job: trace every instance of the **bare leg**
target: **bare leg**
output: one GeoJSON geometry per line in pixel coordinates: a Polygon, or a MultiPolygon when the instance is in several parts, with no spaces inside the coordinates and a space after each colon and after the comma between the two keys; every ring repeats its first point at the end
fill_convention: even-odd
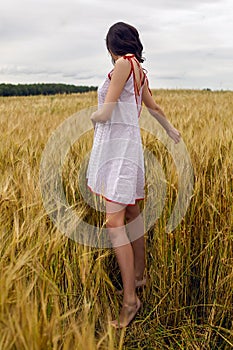
{"type": "MultiPolygon", "coordinates": [[[[125,207],[108,201],[106,201],[106,227],[107,227],[120,270],[122,278],[124,291],[123,300],[123,306],[120,312],[119,318],[119,322],[122,324],[126,323],[135,314],[138,302],[135,290],[135,283],[134,260],[134,255],[133,251],[132,246],[129,240],[126,232],[124,223],[125,211],[125,207]]],[[[117,319],[111,322],[117,325],[117,319]]]]}
{"type": "Polygon", "coordinates": [[[135,279],[138,280],[142,280],[145,268],[145,248],[144,229],[144,225],[143,220],[138,203],[136,203],[135,206],[127,206],[126,209],[126,214],[127,228],[133,249],[134,254],[135,274],[135,279]],[[140,238],[135,239],[133,238],[138,237],[140,238]]]}

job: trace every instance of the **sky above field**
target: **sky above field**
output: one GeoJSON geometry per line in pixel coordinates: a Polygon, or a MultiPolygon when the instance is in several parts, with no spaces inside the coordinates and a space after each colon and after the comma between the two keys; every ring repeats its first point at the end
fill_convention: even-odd
{"type": "Polygon", "coordinates": [[[144,47],[143,55],[146,59],[142,66],[148,70],[148,76],[151,88],[190,88],[233,89],[233,23],[232,18],[233,4],[232,0],[146,0],[142,1],[122,0],[37,0],[8,0],[1,3],[0,20],[0,82],[17,83],[58,82],[80,85],[99,85],[112,67],[111,60],[105,46],[105,38],[109,27],[116,22],[123,21],[135,26],[138,30],[144,47]]]}

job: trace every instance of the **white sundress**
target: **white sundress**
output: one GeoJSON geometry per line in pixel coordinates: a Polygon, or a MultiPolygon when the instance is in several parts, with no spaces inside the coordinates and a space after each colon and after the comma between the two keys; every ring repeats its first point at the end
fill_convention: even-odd
{"type": "MultiPolygon", "coordinates": [[[[101,196],[106,200],[120,204],[127,205],[134,205],[137,200],[143,200],[145,196],[144,188],[145,184],[145,177],[144,160],[139,123],[139,119],[142,106],[142,91],[145,81],[148,83],[145,72],[140,69],[141,88],[138,90],[136,83],[134,67],[132,60],[134,59],[139,67],[140,66],[134,55],[125,55],[124,58],[129,60],[131,64],[131,71],[115,107],[110,119],[105,122],[96,122],[95,126],[93,143],[86,174],[87,186],[91,192],[101,196]]],[[[111,70],[104,82],[98,89],[98,106],[100,109],[105,100],[111,78],[111,70]]]]}

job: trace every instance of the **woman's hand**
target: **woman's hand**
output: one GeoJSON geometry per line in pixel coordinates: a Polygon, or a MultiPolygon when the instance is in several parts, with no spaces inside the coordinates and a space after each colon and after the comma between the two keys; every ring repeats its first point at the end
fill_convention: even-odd
{"type": "Polygon", "coordinates": [[[172,127],[168,129],[167,132],[167,133],[169,136],[170,137],[176,142],[174,143],[178,143],[180,141],[181,137],[181,135],[179,131],[173,127],[172,127]]]}
{"type": "Polygon", "coordinates": [[[96,110],[98,111],[93,112],[90,118],[93,122],[97,122],[101,121],[99,117],[99,113],[98,112],[100,111],[96,110]]]}
{"type": "Polygon", "coordinates": [[[111,116],[116,103],[112,103],[114,102],[110,103],[104,103],[102,107],[96,111],[92,113],[91,117],[90,117],[93,122],[106,122],[111,119],[111,116]]]}

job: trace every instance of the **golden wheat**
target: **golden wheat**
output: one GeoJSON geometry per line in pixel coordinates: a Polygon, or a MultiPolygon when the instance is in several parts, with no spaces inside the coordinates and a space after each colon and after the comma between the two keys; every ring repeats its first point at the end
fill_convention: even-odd
{"type": "MultiPolygon", "coordinates": [[[[107,325],[107,321],[116,315],[120,308],[120,297],[113,291],[120,281],[119,271],[116,260],[111,250],[84,246],[62,235],[54,225],[44,209],[41,196],[39,178],[40,162],[43,150],[52,132],[67,118],[80,110],[97,104],[96,93],[48,96],[0,98],[0,119],[1,127],[0,150],[0,214],[1,250],[0,271],[1,282],[0,291],[0,350],[91,349],[231,349],[233,345],[233,163],[232,125],[233,92],[220,92],[179,90],[159,90],[153,92],[156,101],[162,107],[169,119],[181,133],[190,155],[195,177],[193,194],[186,214],[179,225],[169,235],[165,231],[166,218],[170,215],[177,191],[177,184],[171,159],[166,149],[153,137],[142,130],[142,138],[144,145],[155,153],[162,166],[166,167],[167,187],[166,205],[160,217],[146,234],[147,270],[150,276],[149,284],[141,296],[144,308],[126,330],[116,331],[107,325]]],[[[64,182],[68,201],[91,224],[102,225],[104,216],[87,206],[80,196],[77,185],[77,172],[87,149],[91,149],[93,130],[84,135],[81,142],[72,146],[63,169],[64,182]]]]}

